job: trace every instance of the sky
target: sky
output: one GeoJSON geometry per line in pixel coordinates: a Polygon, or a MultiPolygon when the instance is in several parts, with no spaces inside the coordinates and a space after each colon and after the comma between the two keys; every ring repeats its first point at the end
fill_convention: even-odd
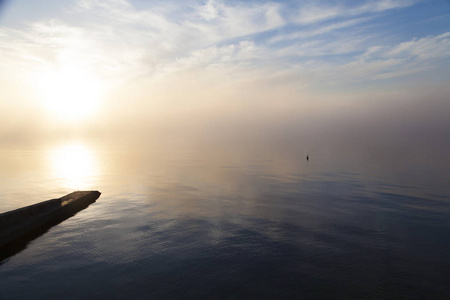
{"type": "Polygon", "coordinates": [[[294,141],[312,148],[326,139],[329,147],[349,148],[349,144],[357,143],[368,149],[390,149],[392,144],[399,153],[411,148],[439,149],[443,153],[450,149],[450,122],[446,120],[450,105],[450,0],[425,1],[415,0],[307,1],[231,1],[62,0],[0,1],[0,84],[2,91],[0,106],[0,142],[6,143],[52,136],[65,136],[69,133],[86,135],[146,138],[160,141],[185,140],[209,142],[228,141],[261,141],[268,144],[286,145],[294,141]]]}

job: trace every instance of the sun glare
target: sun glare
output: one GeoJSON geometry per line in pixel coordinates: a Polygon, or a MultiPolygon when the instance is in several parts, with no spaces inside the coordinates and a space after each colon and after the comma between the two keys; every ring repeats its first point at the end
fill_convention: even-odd
{"type": "Polygon", "coordinates": [[[38,83],[38,88],[41,100],[46,109],[60,119],[71,122],[77,120],[83,119],[94,114],[98,108],[102,97],[102,93],[101,82],[93,75],[79,68],[73,67],[68,67],[61,69],[57,69],[47,70],[40,72],[38,83]]]}
{"type": "Polygon", "coordinates": [[[72,144],[67,144],[54,149],[48,152],[48,158],[52,175],[64,188],[81,189],[92,188],[98,169],[98,168],[94,154],[90,149],[83,144],[77,143],[72,144]]]}

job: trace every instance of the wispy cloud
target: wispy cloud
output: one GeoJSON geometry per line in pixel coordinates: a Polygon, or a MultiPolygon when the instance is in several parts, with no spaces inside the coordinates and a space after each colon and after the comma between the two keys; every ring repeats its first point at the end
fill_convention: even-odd
{"type": "Polygon", "coordinates": [[[353,17],[369,13],[377,13],[393,9],[402,8],[411,5],[418,1],[406,0],[383,0],[379,1],[358,1],[358,3],[352,2],[340,2],[336,5],[330,5],[329,3],[311,2],[307,2],[300,7],[298,14],[294,21],[301,24],[307,24],[336,18],[353,17]]]}
{"type": "Polygon", "coordinates": [[[303,64],[302,72],[308,72],[315,75],[313,80],[316,85],[323,86],[327,83],[339,84],[340,85],[349,83],[354,84],[382,79],[406,76],[420,73],[435,68],[450,58],[450,33],[446,33],[438,36],[429,36],[393,45],[381,45],[370,47],[360,54],[359,51],[363,49],[364,39],[358,41],[357,38],[346,43],[341,47],[337,44],[332,43],[328,45],[324,43],[317,43],[313,45],[306,44],[295,48],[286,49],[292,53],[297,53],[297,55],[306,55],[310,59],[303,64]],[[330,61],[322,60],[320,55],[327,55],[346,54],[356,52],[345,59],[330,61]],[[316,56],[309,54],[314,52],[316,56]],[[312,48],[316,48],[315,52],[312,48]]]}
{"type": "Polygon", "coordinates": [[[315,37],[329,33],[358,25],[364,23],[372,18],[367,17],[362,18],[357,18],[349,20],[341,21],[335,23],[329,24],[325,24],[325,25],[312,28],[300,28],[296,31],[292,33],[280,34],[276,35],[270,39],[269,43],[275,43],[283,41],[293,41],[306,38],[315,37]]]}
{"type": "Polygon", "coordinates": [[[193,27],[199,29],[202,33],[206,33],[209,38],[213,41],[219,41],[225,39],[234,38],[273,29],[286,24],[279,11],[281,4],[270,2],[261,4],[259,3],[244,3],[232,5],[228,5],[223,1],[209,0],[205,5],[193,5],[194,12],[190,14],[185,24],[193,27]]]}
{"type": "Polygon", "coordinates": [[[261,78],[282,73],[287,83],[302,77],[302,85],[338,81],[342,83],[408,75],[416,73],[428,68],[439,67],[438,59],[449,58],[449,33],[417,37],[392,43],[392,40],[379,38],[384,32],[377,32],[370,24],[385,12],[413,5],[417,1],[397,0],[363,1],[357,3],[343,2],[339,4],[313,1],[303,2],[300,7],[280,2],[229,2],[217,0],[197,1],[181,4],[173,2],[155,2],[140,10],[125,0],[79,0],[68,13],[70,18],[61,17],[33,23],[22,29],[0,28],[0,64],[11,66],[35,66],[68,63],[83,65],[107,80],[129,80],[133,78],[156,78],[191,69],[201,69],[206,72],[222,68],[228,72],[236,71],[235,77],[231,76],[226,80],[235,80],[245,74],[261,78]],[[287,74],[293,77],[286,80],[287,74]],[[296,10],[299,14],[291,14],[296,10]]]}
{"type": "Polygon", "coordinates": [[[408,75],[420,72],[427,69],[431,69],[445,59],[450,58],[450,33],[449,32],[436,36],[429,36],[419,39],[415,39],[395,45],[371,47],[352,64],[358,69],[366,69],[366,76],[370,75],[376,78],[387,78],[408,75]]]}

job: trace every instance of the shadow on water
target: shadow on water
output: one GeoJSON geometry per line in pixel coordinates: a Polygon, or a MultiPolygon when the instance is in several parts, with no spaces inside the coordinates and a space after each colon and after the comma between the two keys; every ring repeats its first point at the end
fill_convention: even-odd
{"type": "Polygon", "coordinates": [[[0,231],[0,266],[6,261],[6,259],[14,255],[27,248],[28,244],[32,241],[49,231],[52,227],[57,225],[81,211],[96,201],[101,194],[97,192],[82,196],[74,201],[70,199],[71,203],[64,205],[63,203],[65,198],[80,192],[75,192],[59,199],[55,199],[43,202],[14,211],[8,212],[0,215],[0,224],[2,224],[2,228],[0,231]]]}

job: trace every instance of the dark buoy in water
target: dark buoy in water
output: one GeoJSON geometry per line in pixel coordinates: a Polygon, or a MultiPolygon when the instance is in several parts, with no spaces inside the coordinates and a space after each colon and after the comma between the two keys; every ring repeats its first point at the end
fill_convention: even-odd
{"type": "Polygon", "coordinates": [[[309,154],[307,154],[306,160],[309,161],[309,154]]]}

